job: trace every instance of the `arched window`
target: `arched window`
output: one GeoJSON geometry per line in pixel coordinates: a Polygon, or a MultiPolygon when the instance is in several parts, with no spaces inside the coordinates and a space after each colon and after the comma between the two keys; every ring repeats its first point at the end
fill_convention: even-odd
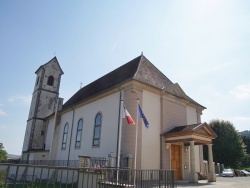
{"type": "Polygon", "coordinates": [[[48,78],[47,85],[53,86],[54,82],[54,77],[53,76],[49,76],[48,78]]]}
{"type": "Polygon", "coordinates": [[[100,141],[101,129],[102,117],[100,113],[99,113],[96,115],[94,129],[93,142],[93,146],[100,146],[100,141]]]}
{"type": "Polygon", "coordinates": [[[62,142],[62,149],[66,149],[67,137],[69,126],[67,122],[64,127],[63,137],[62,142]]]}
{"type": "Polygon", "coordinates": [[[77,130],[76,135],[75,149],[76,148],[80,148],[81,138],[83,125],[83,121],[81,118],[78,122],[77,130]]]}

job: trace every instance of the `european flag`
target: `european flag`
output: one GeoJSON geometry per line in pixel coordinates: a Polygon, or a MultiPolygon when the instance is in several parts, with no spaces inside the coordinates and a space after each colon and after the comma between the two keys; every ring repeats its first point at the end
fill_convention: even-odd
{"type": "Polygon", "coordinates": [[[145,126],[147,128],[149,128],[149,123],[141,108],[139,104],[138,105],[138,117],[142,118],[145,126]]]}

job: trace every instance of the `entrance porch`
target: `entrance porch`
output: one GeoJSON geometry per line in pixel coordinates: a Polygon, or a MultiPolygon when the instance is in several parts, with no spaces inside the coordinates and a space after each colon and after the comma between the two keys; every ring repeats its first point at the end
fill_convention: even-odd
{"type": "Polygon", "coordinates": [[[175,176],[177,180],[189,180],[189,182],[198,183],[198,173],[204,172],[203,161],[203,145],[208,145],[208,166],[209,164],[208,181],[211,182],[215,182],[216,179],[213,162],[212,143],[212,139],[215,139],[217,136],[211,128],[205,123],[198,124],[189,125],[181,126],[177,126],[170,130],[162,134],[166,145],[167,155],[165,156],[169,157],[169,169],[175,169],[176,173],[175,176]]]}

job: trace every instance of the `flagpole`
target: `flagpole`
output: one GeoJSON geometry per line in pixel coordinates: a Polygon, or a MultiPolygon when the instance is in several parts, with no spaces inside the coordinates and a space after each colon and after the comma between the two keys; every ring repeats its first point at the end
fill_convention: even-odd
{"type": "Polygon", "coordinates": [[[137,108],[136,115],[136,128],[135,143],[135,152],[134,156],[135,154],[134,159],[134,174],[135,172],[134,179],[134,184],[135,186],[136,174],[136,167],[137,153],[137,142],[138,128],[138,110],[139,98],[137,98],[137,103],[136,110],[137,108]]]}
{"type": "Polygon", "coordinates": [[[121,137],[122,129],[122,125],[123,111],[122,112],[123,104],[123,97],[120,102],[120,113],[119,128],[119,133],[118,137],[119,135],[118,144],[118,149],[117,156],[118,154],[117,158],[117,184],[119,180],[118,179],[119,179],[118,175],[119,177],[119,170],[118,170],[120,167],[120,158],[121,142],[121,137]]]}

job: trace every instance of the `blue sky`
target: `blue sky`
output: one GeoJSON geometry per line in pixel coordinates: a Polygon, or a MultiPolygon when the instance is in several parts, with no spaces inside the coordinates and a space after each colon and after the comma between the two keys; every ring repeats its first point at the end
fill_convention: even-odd
{"type": "Polygon", "coordinates": [[[56,55],[65,74],[62,76],[60,94],[65,103],[79,88],[81,82],[85,85],[89,83],[138,56],[142,53],[173,82],[179,84],[188,96],[207,107],[202,116],[202,121],[208,122],[213,119],[221,119],[231,121],[238,131],[250,130],[250,113],[249,109],[250,103],[250,59],[249,55],[250,47],[250,0],[183,0],[178,1],[160,0],[156,1],[144,0],[135,1],[131,0],[121,1],[110,0],[90,1],[63,1],[59,0],[49,1],[15,0],[11,1],[0,1],[0,76],[0,140],[9,154],[21,154],[22,146],[31,97],[36,77],[35,72],[39,66],[46,63],[56,55]]]}

